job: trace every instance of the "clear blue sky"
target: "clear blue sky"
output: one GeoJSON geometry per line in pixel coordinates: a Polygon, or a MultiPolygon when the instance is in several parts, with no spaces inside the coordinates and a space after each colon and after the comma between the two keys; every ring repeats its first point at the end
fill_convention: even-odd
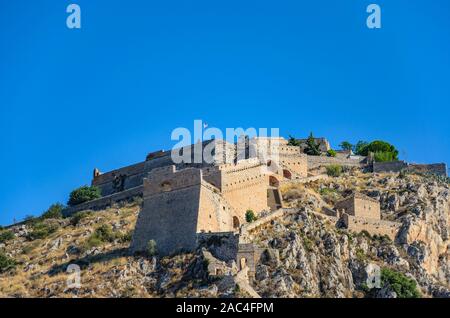
{"type": "Polygon", "coordinates": [[[328,138],[335,147],[342,141],[385,139],[395,144],[404,159],[416,162],[448,162],[450,151],[449,111],[450,101],[450,2],[446,0],[386,0],[270,1],[260,0],[128,1],[74,0],[70,1],[38,0],[0,0],[0,224],[8,224],[29,214],[39,215],[53,202],[66,202],[69,192],[78,186],[89,184],[94,166],[104,171],[141,161],[152,150],[171,148],[170,134],[175,127],[192,127],[194,119],[202,119],[216,127],[280,127],[282,135],[306,136],[310,131],[328,138]],[[365,25],[367,5],[374,2],[382,7],[382,30],[369,30],[365,25]],[[66,5],[78,3],[82,10],[82,30],[69,30],[66,26],[66,5]]]}

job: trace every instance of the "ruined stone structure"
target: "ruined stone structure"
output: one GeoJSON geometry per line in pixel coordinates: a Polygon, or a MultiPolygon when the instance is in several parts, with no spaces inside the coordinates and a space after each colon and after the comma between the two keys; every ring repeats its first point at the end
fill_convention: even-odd
{"type": "Polygon", "coordinates": [[[239,247],[237,255],[237,259],[238,263],[237,265],[239,270],[243,270],[246,267],[248,267],[248,275],[250,279],[254,279],[256,269],[256,265],[257,265],[261,256],[263,249],[259,248],[253,243],[244,243],[239,245],[239,247]]]}
{"type": "Polygon", "coordinates": [[[360,193],[355,193],[350,196],[339,202],[335,204],[335,209],[338,213],[343,214],[347,214],[352,216],[365,218],[370,219],[381,220],[380,203],[376,200],[360,193]]]}
{"type": "Polygon", "coordinates": [[[354,193],[354,194],[335,204],[335,209],[343,225],[350,230],[357,232],[366,231],[372,235],[386,235],[393,240],[394,240],[401,224],[396,222],[381,220],[380,203],[376,200],[360,193],[354,193]]]}

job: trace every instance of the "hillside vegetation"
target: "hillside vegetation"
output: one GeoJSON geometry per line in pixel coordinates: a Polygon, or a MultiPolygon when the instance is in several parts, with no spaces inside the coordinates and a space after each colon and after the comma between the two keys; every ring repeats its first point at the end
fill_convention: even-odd
{"type": "MultiPolygon", "coordinates": [[[[254,242],[264,250],[256,269],[256,278],[253,284],[255,291],[263,297],[449,297],[450,271],[448,246],[450,197],[448,184],[428,176],[390,174],[376,175],[346,170],[337,176],[302,184],[294,183],[283,185],[282,191],[284,202],[293,211],[283,217],[275,220],[254,234],[254,242]],[[383,219],[401,222],[402,226],[397,239],[393,241],[386,237],[371,236],[368,232],[354,233],[335,226],[333,220],[321,213],[323,207],[333,208],[333,204],[354,191],[359,191],[380,201],[383,219]],[[376,264],[381,270],[381,287],[371,289],[366,280],[368,273],[376,264]]],[[[235,283],[225,283],[227,277],[210,277],[207,268],[209,264],[200,250],[161,258],[155,253],[144,255],[130,255],[128,248],[141,203],[140,198],[131,203],[116,206],[100,211],[82,211],[69,218],[62,218],[54,208],[45,218],[31,219],[24,224],[0,231],[0,297],[237,297],[248,296],[235,283]],[[68,270],[70,263],[80,266],[80,289],[67,284],[72,277],[68,270]]]]}

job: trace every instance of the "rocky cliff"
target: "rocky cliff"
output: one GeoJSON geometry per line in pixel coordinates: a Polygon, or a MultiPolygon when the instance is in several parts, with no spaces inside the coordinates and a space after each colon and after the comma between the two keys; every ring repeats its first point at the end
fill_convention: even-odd
{"type": "MultiPolygon", "coordinates": [[[[433,177],[410,174],[365,174],[356,170],[346,172],[341,177],[320,179],[306,183],[286,183],[281,188],[285,205],[291,209],[281,217],[271,221],[252,234],[252,241],[264,251],[256,267],[255,279],[250,282],[253,291],[263,297],[450,297],[449,224],[450,191],[448,182],[433,177]],[[323,214],[324,209],[332,209],[335,202],[355,191],[361,192],[380,201],[383,219],[400,222],[401,227],[395,240],[363,233],[354,233],[340,227],[336,219],[323,214]],[[376,285],[367,284],[370,277],[380,280],[376,285]]],[[[0,296],[5,297],[234,297],[249,296],[248,289],[244,288],[225,271],[217,275],[212,273],[209,266],[213,258],[203,250],[161,258],[157,255],[130,255],[128,248],[131,235],[140,207],[140,200],[131,203],[115,206],[100,212],[83,212],[66,219],[36,219],[0,232],[0,296]],[[75,286],[70,282],[74,278],[70,263],[80,267],[80,286],[75,286]]],[[[233,263],[228,261],[223,266],[233,272],[233,263]]]]}

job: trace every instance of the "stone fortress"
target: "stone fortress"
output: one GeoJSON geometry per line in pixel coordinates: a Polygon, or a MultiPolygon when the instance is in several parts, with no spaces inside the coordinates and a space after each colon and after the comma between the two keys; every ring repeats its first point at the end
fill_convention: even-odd
{"type": "MultiPolygon", "coordinates": [[[[78,211],[102,209],[116,202],[130,199],[137,196],[143,196],[143,205],[137,221],[131,244],[131,251],[138,252],[145,251],[150,240],[155,240],[160,255],[166,255],[183,250],[193,250],[212,235],[235,237],[235,253],[229,259],[235,259],[241,270],[248,265],[250,278],[261,251],[251,243],[251,232],[266,223],[289,212],[283,205],[279,187],[283,182],[306,182],[322,175],[325,166],[337,164],[348,167],[356,167],[375,172],[398,171],[406,169],[445,175],[447,170],[445,164],[422,165],[412,165],[402,162],[377,164],[370,161],[368,157],[354,156],[351,152],[339,151],[335,157],[319,156],[309,156],[303,153],[304,145],[292,146],[283,138],[257,137],[250,139],[246,138],[243,147],[221,140],[211,140],[177,149],[178,153],[190,153],[191,158],[208,147],[211,151],[212,160],[195,163],[185,162],[174,164],[171,151],[159,151],[148,154],[145,161],[109,172],[103,173],[95,168],[92,184],[101,190],[102,197],[67,209],[64,214],[69,215],[78,211]],[[246,213],[249,209],[260,215],[256,222],[246,223],[246,213]]],[[[394,239],[400,226],[398,223],[381,220],[380,205],[378,201],[359,193],[355,193],[337,204],[334,209],[326,213],[348,229],[359,232],[365,230],[372,234],[386,235],[394,239]]],[[[325,137],[317,140],[323,153],[331,148],[325,137]]]]}

